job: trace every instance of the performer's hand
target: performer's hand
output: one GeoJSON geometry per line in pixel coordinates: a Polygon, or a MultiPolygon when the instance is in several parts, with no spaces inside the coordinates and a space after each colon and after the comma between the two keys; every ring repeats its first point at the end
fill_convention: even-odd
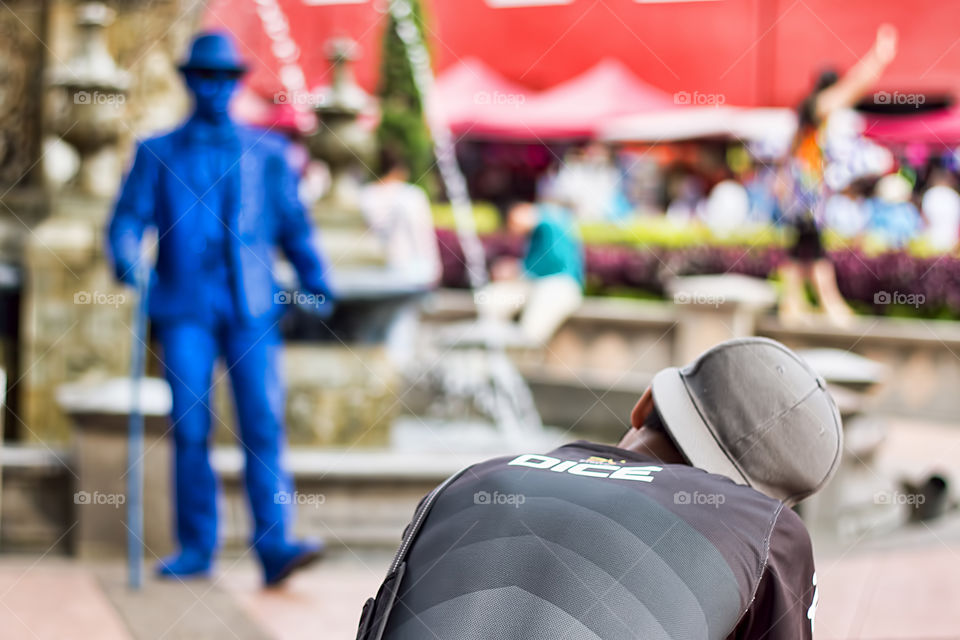
{"type": "Polygon", "coordinates": [[[327,319],[332,315],[336,305],[335,300],[331,292],[325,291],[312,294],[308,299],[298,306],[312,316],[318,317],[321,319],[327,319]]]}
{"type": "Polygon", "coordinates": [[[132,265],[117,265],[116,272],[116,276],[117,280],[126,285],[135,289],[137,288],[137,274],[136,267],[132,265]]]}
{"type": "Polygon", "coordinates": [[[874,49],[877,57],[880,62],[884,64],[888,64],[896,57],[898,42],[898,33],[896,27],[887,23],[883,23],[878,29],[874,49]]]}

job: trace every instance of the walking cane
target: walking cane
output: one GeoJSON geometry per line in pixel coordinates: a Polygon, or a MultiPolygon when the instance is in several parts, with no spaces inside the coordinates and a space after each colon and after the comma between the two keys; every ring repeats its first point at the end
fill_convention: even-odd
{"type": "Polygon", "coordinates": [[[129,433],[128,444],[127,502],[128,538],[127,550],[128,560],[128,587],[138,591],[142,585],[143,553],[143,478],[144,418],[141,402],[141,384],[144,373],[146,352],[147,300],[148,271],[145,260],[141,257],[135,269],[136,289],[136,301],[132,343],[131,348],[131,401],[128,428],[129,433]]]}

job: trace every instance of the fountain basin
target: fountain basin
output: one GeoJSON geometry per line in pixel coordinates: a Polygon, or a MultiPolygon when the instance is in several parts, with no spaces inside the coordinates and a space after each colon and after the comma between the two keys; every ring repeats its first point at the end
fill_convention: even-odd
{"type": "MultiPolygon", "coordinates": [[[[331,314],[324,316],[293,303],[281,321],[281,330],[286,342],[287,412],[287,432],[292,445],[374,448],[384,447],[389,443],[391,423],[406,407],[405,384],[397,363],[387,348],[391,335],[399,329],[400,319],[412,313],[411,306],[428,293],[429,287],[418,281],[378,267],[337,268],[331,275],[331,286],[335,291],[336,303],[331,314]]],[[[291,292],[296,291],[290,270],[279,277],[281,285],[291,292]]],[[[289,299],[296,303],[298,296],[290,294],[289,299]]]]}
{"type": "MultiPolygon", "coordinates": [[[[281,329],[286,340],[292,342],[381,344],[385,342],[399,315],[412,304],[427,294],[432,288],[421,280],[409,278],[385,268],[373,267],[358,267],[333,270],[331,284],[336,296],[333,312],[328,316],[322,316],[294,303],[281,322],[281,329]]],[[[288,291],[294,290],[290,282],[286,281],[288,291]]],[[[291,301],[296,301],[296,296],[290,296],[291,301]]]]}

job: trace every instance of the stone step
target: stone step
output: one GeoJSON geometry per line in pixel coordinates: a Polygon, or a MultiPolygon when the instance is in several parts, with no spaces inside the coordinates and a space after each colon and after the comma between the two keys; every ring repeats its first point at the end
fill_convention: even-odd
{"type": "MultiPolygon", "coordinates": [[[[346,450],[341,451],[298,448],[288,452],[288,468],[293,473],[296,490],[293,495],[281,497],[296,506],[296,532],[302,536],[323,538],[329,546],[396,547],[420,499],[447,477],[460,469],[487,457],[483,455],[409,453],[405,452],[346,450]]],[[[237,447],[218,448],[212,460],[222,480],[224,502],[221,534],[226,546],[243,547],[249,538],[249,511],[242,485],[243,455],[237,447]]]]}
{"type": "Polygon", "coordinates": [[[0,499],[0,550],[34,550],[64,553],[70,550],[70,529],[75,520],[73,516],[73,478],[70,463],[71,457],[68,451],[37,445],[0,445],[0,469],[2,476],[0,499]]]}
{"type": "MultiPolygon", "coordinates": [[[[360,450],[334,450],[302,447],[290,449],[286,460],[297,490],[290,496],[277,496],[277,500],[287,500],[296,507],[296,530],[299,535],[324,539],[330,545],[395,548],[420,499],[442,481],[461,468],[485,458],[490,454],[438,454],[360,450]]],[[[110,466],[91,475],[94,479],[111,478],[110,486],[98,487],[83,483],[87,474],[75,467],[77,457],[67,450],[52,450],[41,445],[5,446],[0,449],[0,465],[3,475],[0,518],[0,545],[4,550],[43,551],[55,546],[56,551],[90,557],[107,557],[124,553],[126,508],[103,504],[78,504],[74,495],[79,491],[110,493],[120,490],[125,462],[122,438],[113,443],[98,443],[99,447],[115,449],[99,458],[100,464],[110,466]],[[79,531],[95,532],[96,540],[84,539],[79,531]],[[96,529],[82,526],[86,519],[96,519],[96,529]]],[[[245,547],[250,536],[250,514],[242,484],[243,454],[237,446],[215,447],[211,460],[221,480],[221,537],[226,548],[245,547]]],[[[151,554],[162,555],[170,550],[169,515],[155,512],[144,514],[151,554]],[[150,526],[163,528],[151,533],[150,526]]],[[[146,504],[168,505],[169,473],[147,473],[146,504]]],[[[159,440],[154,449],[169,447],[169,440],[159,440]]],[[[168,461],[167,454],[156,459],[168,461]]]]}
{"type": "Polygon", "coordinates": [[[629,418],[631,410],[652,379],[652,374],[602,371],[598,372],[582,371],[574,375],[543,367],[521,366],[520,370],[530,387],[543,422],[564,429],[573,428],[578,436],[602,442],[616,442],[629,427],[629,418]]]}

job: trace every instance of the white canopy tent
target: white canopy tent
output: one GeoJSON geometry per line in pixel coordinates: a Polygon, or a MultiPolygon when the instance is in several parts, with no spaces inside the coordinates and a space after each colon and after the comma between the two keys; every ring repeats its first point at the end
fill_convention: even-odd
{"type": "Polygon", "coordinates": [[[667,110],[624,116],[611,121],[600,131],[600,139],[609,142],[638,142],[655,143],[706,138],[727,138],[738,139],[774,152],[765,155],[774,155],[787,150],[796,130],[796,116],[793,110],[786,108],[747,108],[731,106],[691,106],[667,110]]]}

